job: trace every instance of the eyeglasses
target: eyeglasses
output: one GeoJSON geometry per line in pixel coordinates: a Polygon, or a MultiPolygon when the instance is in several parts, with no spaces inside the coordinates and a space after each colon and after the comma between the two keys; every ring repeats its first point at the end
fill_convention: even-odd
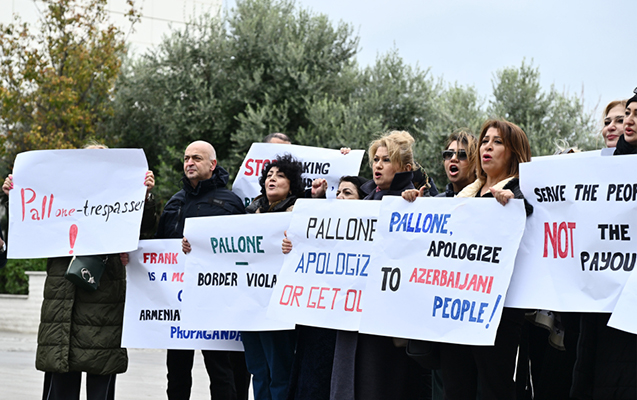
{"type": "Polygon", "coordinates": [[[443,160],[448,160],[452,159],[454,155],[457,155],[457,159],[460,161],[463,161],[467,159],[467,154],[465,150],[458,150],[457,152],[453,150],[444,150],[442,153],[443,160]]]}

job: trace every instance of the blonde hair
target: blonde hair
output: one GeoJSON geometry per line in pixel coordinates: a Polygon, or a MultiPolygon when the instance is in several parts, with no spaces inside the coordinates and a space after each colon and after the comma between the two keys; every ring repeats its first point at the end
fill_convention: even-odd
{"type": "Polygon", "coordinates": [[[406,131],[393,131],[386,133],[379,138],[371,142],[368,153],[370,166],[373,166],[373,160],[378,148],[383,146],[387,149],[391,163],[398,166],[401,171],[406,171],[408,165],[413,170],[417,169],[413,156],[413,152],[412,147],[415,141],[413,137],[406,131]]]}
{"type": "Polygon", "coordinates": [[[108,149],[108,146],[105,145],[94,140],[90,140],[84,145],[83,149],[108,149]]]}

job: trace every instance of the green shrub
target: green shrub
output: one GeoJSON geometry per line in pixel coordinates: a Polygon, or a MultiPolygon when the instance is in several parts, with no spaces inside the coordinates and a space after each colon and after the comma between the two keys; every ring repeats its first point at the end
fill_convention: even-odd
{"type": "Polygon", "coordinates": [[[7,294],[28,294],[28,278],[25,273],[25,271],[46,271],[46,259],[15,259],[13,260],[8,260],[7,264],[4,268],[0,269],[0,293],[7,294]]]}

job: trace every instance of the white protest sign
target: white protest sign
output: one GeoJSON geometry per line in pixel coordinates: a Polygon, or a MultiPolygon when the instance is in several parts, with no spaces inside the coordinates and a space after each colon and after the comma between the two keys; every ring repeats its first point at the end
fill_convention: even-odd
{"type": "Polygon", "coordinates": [[[192,330],[183,327],[183,307],[182,302],[184,285],[183,280],[186,255],[181,251],[181,239],[140,240],[138,250],[130,253],[127,268],[127,284],[122,343],[122,347],[169,349],[197,349],[243,351],[240,333],[236,331],[220,330],[209,330],[214,326],[208,325],[208,329],[192,330]]]}
{"type": "Polygon", "coordinates": [[[378,256],[371,270],[366,290],[367,298],[359,332],[379,335],[475,345],[493,345],[518,247],[524,228],[525,214],[523,200],[512,200],[504,207],[492,198],[445,199],[421,198],[412,203],[395,196],[384,196],[380,210],[375,250],[378,256]]]}
{"type": "Polygon", "coordinates": [[[625,331],[630,333],[637,334],[637,315],[635,306],[637,305],[637,274],[631,273],[620,295],[609,321],[608,326],[625,331]]]}
{"type": "Polygon", "coordinates": [[[374,264],[372,249],[374,245],[377,218],[380,202],[353,200],[306,200],[297,200],[293,213],[293,217],[287,235],[293,244],[293,250],[286,256],[277,285],[272,295],[268,312],[271,317],[298,324],[345,330],[358,330],[361,315],[366,299],[364,291],[370,270],[374,264]]]}
{"type": "Polygon", "coordinates": [[[280,322],[266,317],[267,308],[271,294],[277,282],[277,276],[283,262],[281,247],[284,232],[289,226],[292,213],[286,212],[192,218],[186,219],[184,235],[190,242],[192,250],[187,257],[186,266],[183,319],[185,326],[196,328],[211,326],[222,329],[229,329],[247,331],[256,330],[260,331],[294,329],[294,324],[280,322]]]}
{"type": "Polygon", "coordinates": [[[569,155],[556,157],[539,163],[533,162],[520,164],[521,191],[534,208],[533,214],[528,218],[506,302],[507,306],[512,307],[571,312],[611,312],[630,272],[634,269],[637,256],[632,240],[637,234],[633,229],[637,225],[635,207],[637,199],[637,182],[633,172],[637,166],[637,157],[630,156],[577,158],[569,155]]]}
{"type": "Polygon", "coordinates": [[[136,250],[138,242],[146,190],[144,185],[145,173],[149,169],[142,149],[86,149],[82,150],[53,150],[33,151],[21,153],[16,157],[13,174],[14,187],[9,193],[9,239],[8,258],[39,258],[75,255],[108,254],[136,250]]]}
{"type": "Polygon", "coordinates": [[[346,175],[358,175],[361,162],[364,154],[364,150],[352,150],[346,155],[341,154],[339,150],[293,145],[265,143],[253,143],[242,164],[232,187],[232,191],[242,199],[247,207],[252,200],[260,194],[261,188],[259,184],[259,180],[264,164],[276,158],[277,155],[290,154],[303,163],[304,171],[303,176],[305,187],[309,189],[313,180],[317,178],[325,178],[328,184],[327,198],[335,198],[339,179],[346,175]]]}

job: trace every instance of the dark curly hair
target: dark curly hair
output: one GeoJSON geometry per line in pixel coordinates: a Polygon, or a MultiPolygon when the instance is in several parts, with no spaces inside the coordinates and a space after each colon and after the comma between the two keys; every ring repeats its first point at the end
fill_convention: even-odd
{"type": "Polygon", "coordinates": [[[339,187],[341,182],[347,182],[351,183],[356,187],[358,198],[361,199],[365,198],[368,194],[367,192],[366,192],[361,188],[363,184],[367,182],[369,180],[368,179],[358,176],[342,176],[339,181],[339,187]]]}
{"type": "Polygon", "coordinates": [[[303,166],[301,162],[296,159],[290,154],[286,154],[282,155],[278,155],[276,159],[266,163],[265,164],[260,177],[259,182],[261,189],[261,194],[265,196],[266,195],[265,188],[265,184],[267,177],[267,175],[271,168],[276,166],[279,171],[283,172],[286,177],[290,182],[290,190],[293,195],[300,196],[303,192],[305,188],[302,178],[303,166]]]}

